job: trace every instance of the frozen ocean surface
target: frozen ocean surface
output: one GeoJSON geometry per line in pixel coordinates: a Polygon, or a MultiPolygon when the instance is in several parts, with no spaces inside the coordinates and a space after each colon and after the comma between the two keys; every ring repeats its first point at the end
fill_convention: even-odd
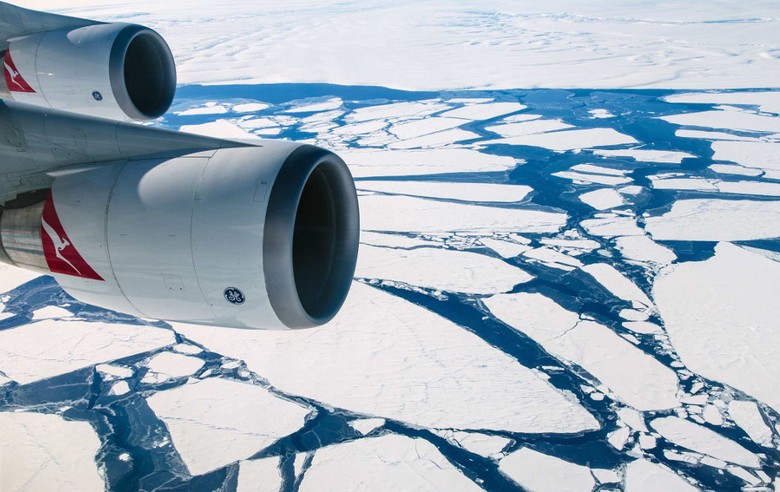
{"type": "Polygon", "coordinates": [[[780,472],[780,306],[780,90],[775,89],[780,71],[780,19],[774,2],[636,3],[482,1],[477,8],[465,2],[288,2],[274,6],[221,0],[111,2],[35,0],[21,4],[86,17],[144,23],[161,31],[175,51],[182,82],[172,109],[157,126],[231,138],[286,138],[331,148],[345,159],[357,180],[363,229],[356,281],[342,313],[325,327],[297,332],[261,332],[200,327],[141,319],[78,303],[51,279],[0,264],[0,490],[36,490],[56,482],[65,490],[600,490],[775,490],[780,472]]]}
{"type": "Polygon", "coordinates": [[[450,488],[582,490],[620,488],[647,490],[659,482],[678,489],[770,488],[780,469],[780,388],[777,384],[780,203],[766,188],[778,184],[774,162],[753,157],[780,139],[770,123],[779,116],[763,107],[778,94],[767,90],[691,93],[666,90],[524,90],[417,92],[319,84],[182,86],[173,108],[159,126],[266,136],[306,141],[334,149],[357,167],[364,231],[355,287],[342,313],[329,326],[293,333],[217,329],[136,319],[76,302],[51,280],[4,266],[0,321],[0,420],[4,451],[18,450],[46,463],[46,480],[70,481],[89,490],[97,472],[113,491],[277,487],[288,490],[328,487],[420,490],[450,488]],[[51,434],[29,432],[28,412],[57,419],[51,434]],[[721,160],[713,147],[726,142],[747,145],[721,160]],[[85,434],[100,446],[63,443],[63,435],[85,434]],[[79,467],[59,467],[49,462],[67,451],[79,467]],[[686,186],[689,182],[718,184],[714,187],[686,186]]]}

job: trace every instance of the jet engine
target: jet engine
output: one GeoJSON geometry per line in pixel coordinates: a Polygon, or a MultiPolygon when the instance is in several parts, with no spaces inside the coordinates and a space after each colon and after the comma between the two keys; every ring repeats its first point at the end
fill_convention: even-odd
{"type": "Polygon", "coordinates": [[[6,203],[0,219],[0,242],[5,262],[53,275],[61,286],[77,300],[140,316],[193,323],[244,328],[303,328],[324,324],[336,314],[345,299],[353,277],[358,248],[359,216],[354,182],[344,162],[334,154],[317,147],[282,141],[262,141],[262,145],[221,149],[173,157],[100,163],[83,169],[57,174],[50,189],[28,194],[6,203]]]}
{"type": "Polygon", "coordinates": [[[20,102],[112,119],[150,120],[162,116],[172,103],[176,87],[176,72],[173,57],[168,46],[161,36],[151,29],[135,24],[109,23],[45,31],[14,38],[8,41],[8,48],[3,57],[6,89],[12,98],[20,102]]]}

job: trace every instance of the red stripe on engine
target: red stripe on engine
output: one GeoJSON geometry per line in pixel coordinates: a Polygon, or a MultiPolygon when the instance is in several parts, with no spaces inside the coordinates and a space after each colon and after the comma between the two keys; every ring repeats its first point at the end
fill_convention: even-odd
{"type": "Polygon", "coordinates": [[[12,92],[35,93],[36,92],[27,82],[18,71],[11,57],[10,50],[6,52],[3,60],[4,68],[5,80],[9,91],[12,92]]]}
{"type": "Polygon", "coordinates": [[[55,208],[51,191],[49,191],[42,214],[41,235],[45,259],[51,272],[96,280],[105,280],[90,267],[77,250],[64,230],[55,208]]]}

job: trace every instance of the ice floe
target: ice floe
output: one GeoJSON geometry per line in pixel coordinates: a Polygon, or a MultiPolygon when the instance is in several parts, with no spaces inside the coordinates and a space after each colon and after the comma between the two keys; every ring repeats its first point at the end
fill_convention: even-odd
{"type": "Polygon", "coordinates": [[[204,361],[201,359],[171,352],[162,352],[152,357],[146,364],[149,371],[143,380],[146,382],[162,382],[168,379],[189,376],[195,373],[204,365],[204,361]]]}
{"type": "Polygon", "coordinates": [[[483,301],[494,315],[517,330],[524,333],[539,343],[549,352],[557,357],[581,366],[614,392],[617,398],[640,410],[656,410],[677,407],[677,378],[674,372],[643,352],[608,328],[593,321],[582,321],[577,314],[567,310],[543,295],[532,293],[498,294],[483,301]]]}
{"type": "MultiPolygon", "coordinates": [[[[486,120],[523,110],[527,106],[514,102],[489,102],[491,103],[472,104],[468,104],[456,109],[453,109],[441,114],[441,116],[446,117],[457,118],[471,120],[486,120]]],[[[456,100],[450,100],[447,102],[459,102],[456,100]]]]}
{"type": "Polygon", "coordinates": [[[279,458],[273,457],[247,461],[240,461],[239,468],[237,486],[237,492],[279,492],[282,487],[282,478],[279,469],[279,458]]]}
{"type": "Polygon", "coordinates": [[[434,198],[481,202],[520,202],[534,190],[530,187],[523,185],[479,183],[463,183],[428,181],[359,181],[356,185],[359,190],[374,191],[376,192],[434,198]]]}
{"type": "Polygon", "coordinates": [[[531,249],[529,246],[504,239],[499,239],[486,237],[479,239],[481,243],[494,251],[504,258],[513,258],[531,249]]]}
{"type": "Polygon", "coordinates": [[[615,243],[617,248],[626,259],[641,262],[653,263],[661,265],[672,263],[677,257],[672,250],[655,242],[650,238],[644,235],[635,235],[633,236],[624,236],[615,238],[615,243]]]}
{"type": "Polygon", "coordinates": [[[40,276],[40,274],[3,263],[0,263],[0,293],[7,292],[16,288],[21,285],[30,281],[40,276]]]}
{"type": "Polygon", "coordinates": [[[349,425],[361,434],[365,435],[370,433],[378,428],[382,427],[386,423],[385,419],[377,418],[370,418],[366,419],[361,419],[350,421],[349,425]]]}
{"type": "Polygon", "coordinates": [[[641,149],[620,149],[614,150],[601,149],[592,151],[594,154],[604,157],[630,157],[639,162],[669,163],[680,164],[684,158],[690,158],[695,157],[687,152],[641,149]]]}
{"type": "Polygon", "coordinates": [[[714,153],[713,159],[717,160],[733,162],[749,168],[755,168],[767,171],[780,171],[780,143],[768,142],[741,142],[721,141],[712,143],[712,149],[714,153]]]}
{"type": "Polygon", "coordinates": [[[752,468],[760,468],[760,462],[757,456],[738,444],[705,427],[678,417],[662,417],[650,421],[651,427],[658,432],[667,440],[682,447],[731,463],[738,464],[752,468]]]}
{"type": "Polygon", "coordinates": [[[152,350],[175,343],[175,339],[171,331],[148,326],[76,321],[43,320],[12,329],[0,330],[0,370],[17,382],[24,384],[73,371],[96,364],[152,350]]]}
{"type": "Polygon", "coordinates": [[[584,193],[579,196],[580,200],[597,210],[606,210],[624,205],[625,201],[622,195],[617,190],[606,188],[584,193]]]}
{"type": "Polygon", "coordinates": [[[534,277],[524,271],[501,260],[480,254],[439,248],[418,248],[407,250],[364,245],[360,248],[356,273],[356,277],[398,281],[416,286],[452,292],[484,294],[505,292],[511,290],[515,285],[531,281],[534,277]]]}
{"type": "Polygon", "coordinates": [[[274,386],[288,393],[303,395],[329,405],[364,414],[401,420],[418,426],[457,429],[487,429],[537,433],[568,433],[598,428],[599,424],[579,403],[571,401],[541,378],[509,356],[485,343],[475,335],[428,311],[371,287],[355,284],[343,310],[332,322],[320,328],[293,332],[261,332],[237,330],[215,330],[197,326],[177,325],[176,329],[213,350],[245,360],[249,368],[266,378],[274,386]]]}
{"type": "Polygon", "coordinates": [[[646,307],[651,307],[652,303],[645,293],[640,290],[635,284],[611,265],[604,263],[594,263],[582,267],[582,270],[594,277],[599,283],[616,296],[622,299],[632,302],[638,302],[646,307]]]}
{"type": "Polygon", "coordinates": [[[714,110],[705,112],[689,113],[660,117],[660,119],[679,125],[698,127],[724,129],[754,132],[780,132],[780,120],[776,117],[761,115],[739,110],[714,110]]]}
{"type": "Polygon", "coordinates": [[[538,452],[528,448],[521,448],[502,459],[499,463],[500,470],[525,489],[537,492],[553,492],[566,491],[575,492],[579,491],[588,492],[592,490],[596,484],[589,468],[565,461],[559,458],[538,452]]]}
{"type": "Polygon", "coordinates": [[[632,462],[626,467],[625,474],[625,492],[696,492],[698,489],[684,480],[678,475],[664,466],[643,459],[639,459],[632,462]]]}
{"type": "Polygon", "coordinates": [[[322,448],[317,451],[300,485],[300,491],[312,491],[331,490],[354,491],[370,490],[379,492],[388,491],[437,491],[442,490],[475,491],[482,490],[443,457],[440,452],[428,441],[391,434],[374,438],[367,438],[322,448]]]}
{"type": "Polygon", "coordinates": [[[773,434],[771,430],[765,422],[755,402],[747,401],[734,400],[728,403],[728,414],[742,430],[744,430],[753,441],[765,447],[771,447],[773,444],[773,434]]]}
{"type": "Polygon", "coordinates": [[[469,149],[444,149],[396,151],[360,149],[351,149],[339,152],[340,157],[348,164],[354,177],[358,178],[384,176],[404,176],[449,173],[476,172],[505,171],[512,169],[518,164],[517,160],[511,157],[490,155],[469,149]]]}
{"type": "Polygon", "coordinates": [[[655,240],[723,241],[749,240],[780,237],[780,201],[731,200],[711,199],[686,199],[674,202],[670,211],[658,216],[650,216],[645,219],[646,229],[655,240]]]}
{"type": "Polygon", "coordinates": [[[168,428],[175,446],[192,475],[199,475],[238,460],[247,458],[281,438],[301,428],[310,410],[295,403],[278,398],[263,387],[227,379],[211,378],[192,382],[172,389],[155,393],[147,399],[149,406],[168,428]]]}
{"type": "Polygon", "coordinates": [[[614,215],[609,215],[582,221],[581,224],[586,230],[590,234],[603,237],[628,236],[638,236],[644,234],[641,228],[639,228],[634,218],[614,215]]]}
{"type": "Polygon", "coordinates": [[[668,333],[675,348],[685,365],[697,374],[731,385],[759,399],[780,411],[780,381],[768,375],[780,373],[780,362],[775,349],[780,343],[780,328],[775,299],[776,293],[780,291],[780,263],[728,243],[719,243],[712,258],[705,261],[683,263],[656,279],[653,289],[654,297],[668,333]]]}
{"type": "Polygon", "coordinates": [[[459,431],[439,431],[438,434],[457,446],[484,457],[493,457],[504,456],[500,454],[506,446],[512,442],[512,440],[501,436],[459,431]]]}
{"type": "Polygon", "coordinates": [[[455,203],[402,196],[396,197],[375,195],[360,197],[361,223],[362,230],[413,233],[472,232],[515,232],[540,233],[557,232],[566,222],[566,213],[526,208],[504,208],[455,203]]]}
{"type": "Polygon", "coordinates": [[[102,445],[90,423],[85,422],[67,421],[57,415],[20,412],[12,413],[0,411],[0,490],[6,491],[43,490],[57,490],[67,492],[104,491],[106,486],[95,462],[95,456],[102,445]]]}
{"type": "Polygon", "coordinates": [[[562,151],[638,143],[635,139],[610,128],[591,128],[584,129],[565,130],[514,136],[501,139],[482,141],[480,145],[504,144],[540,147],[556,151],[562,151]]]}

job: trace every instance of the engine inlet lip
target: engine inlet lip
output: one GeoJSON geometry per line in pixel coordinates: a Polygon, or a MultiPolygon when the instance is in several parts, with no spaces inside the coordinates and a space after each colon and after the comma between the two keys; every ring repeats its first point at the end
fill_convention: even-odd
{"type": "Polygon", "coordinates": [[[175,96],[177,77],[175,63],[170,48],[162,37],[156,32],[144,26],[130,24],[119,32],[113,43],[110,56],[109,69],[109,78],[114,98],[119,106],[129,118],[139,121],[148,121],[162,116],[170,107],[175,96]],[[125,65],[126,58],[133,43],[138,38],[142,38],[150,43],[158,56],[162,59],[163,80],[162,94],[152,107],[143,109],[139,107],[128,89],[126,76],[125,65]]]}
{"type": "Polygon", "coordinates": [[[335,154],[310,145],[304,145],[292,152],[282,165],[270,193],[263,235],[263,258],[265,282],[271,306],[282,323],[290,328],[307,328],[321,325],[331,320],[340,309],[348,294],[354,274],[359,242],[359,213],[354,181],[345,163],[335,154]],[[302,300],[302,291],[296,284],[296,267],[294,259],[293,248],[298,208],[306,185],[316,169],[321,169],[326,175],[332,198],[338,214],[336,233],[339,239],[333,255],[333,268],[327,276],[326,283],[329,290],[323,304],[307,307],[302,300]]]}

